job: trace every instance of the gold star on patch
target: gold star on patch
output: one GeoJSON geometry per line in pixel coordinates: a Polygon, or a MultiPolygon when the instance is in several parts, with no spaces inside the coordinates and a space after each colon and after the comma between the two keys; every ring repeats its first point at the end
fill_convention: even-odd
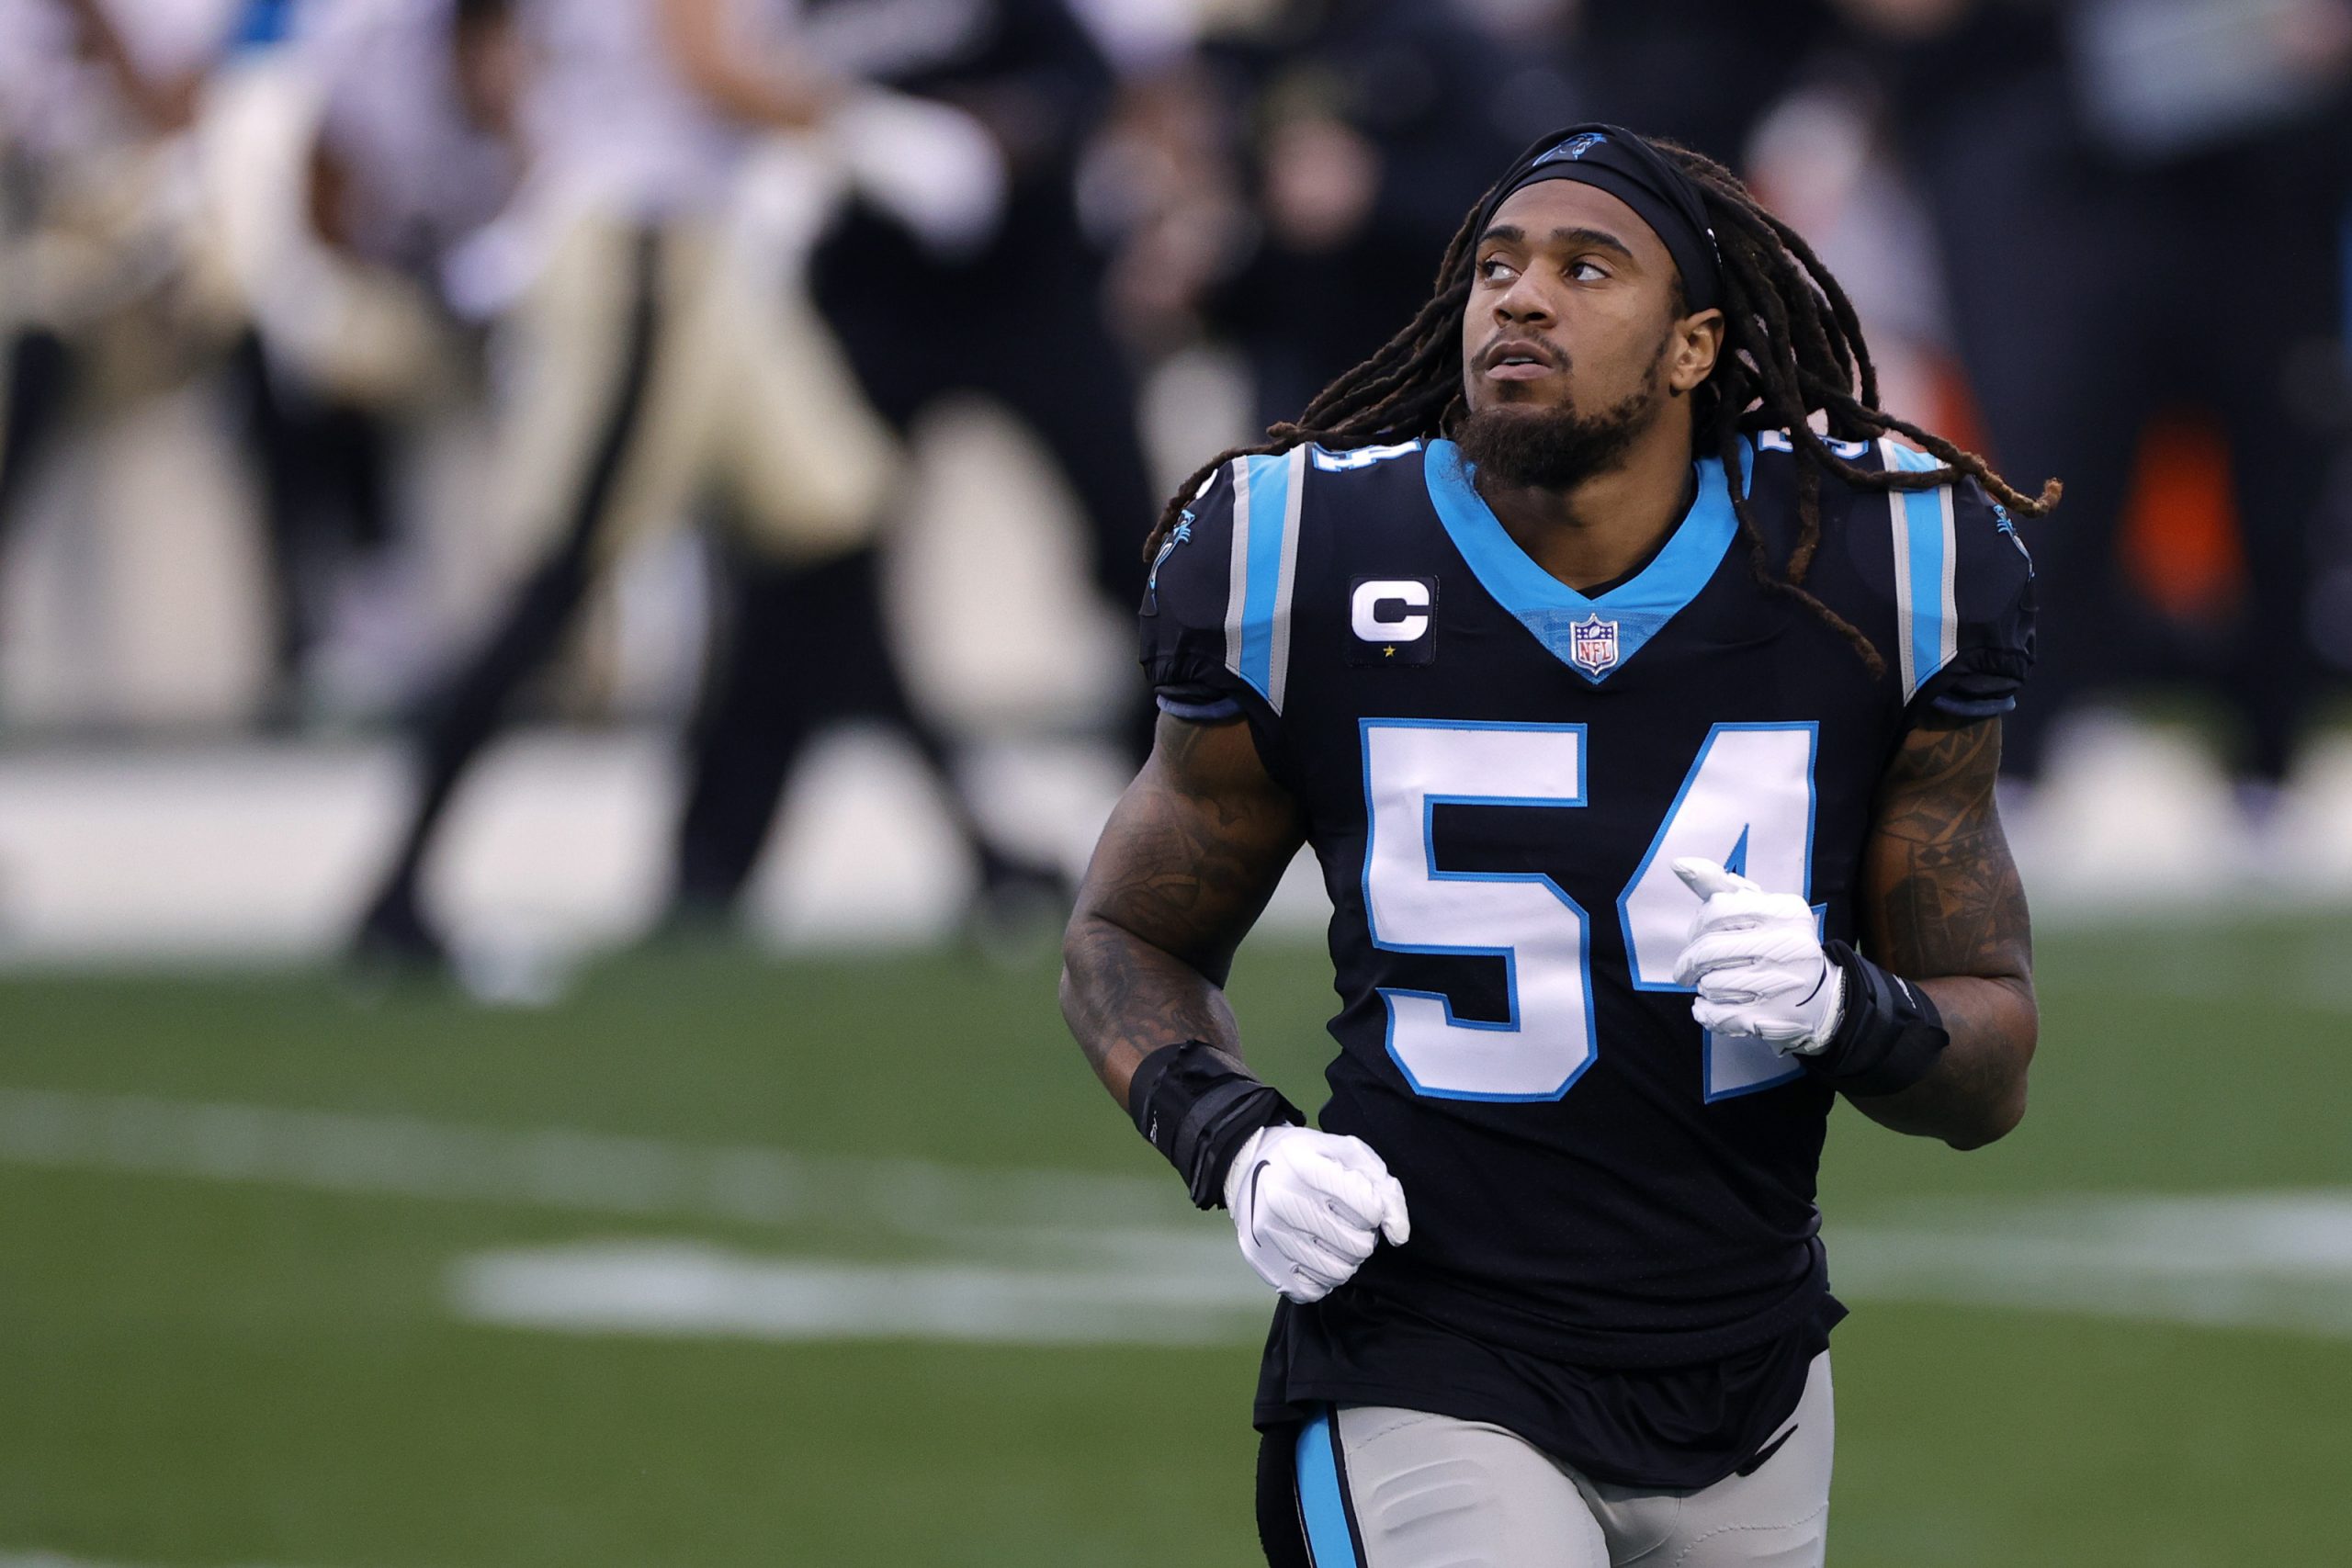
{"type": "Polygon", "coordinates": [[[1394,645],[1384,646],[1383,653],[1385,657],[1393,657],[1396,649],[1394,645]]]}

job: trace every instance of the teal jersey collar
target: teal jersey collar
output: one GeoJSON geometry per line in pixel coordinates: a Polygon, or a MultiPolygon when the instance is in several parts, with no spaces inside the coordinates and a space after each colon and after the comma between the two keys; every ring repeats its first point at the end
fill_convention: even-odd
{"type": "MultiPolygon", "coordinates": [[[[1487,593],[1527,628],[1550,653],[1596,684],[1627,661],[1703,588],[1715,572],[1738,529],[1722,461],[1710,457],[1696,462],[1697,491],[1691,506],[1657,556],[1636,576],[1590,599],[1545,572],[1512,539],[1472,484],[1472,470],[1451,440],[1438,439],[1428,444],[1425,469],[1427,491],[1448,535],[1487,593]]],[[[1743,485],[1753,469],[1753,446],[1744,441],[1740,451],[1743,485]]]]}

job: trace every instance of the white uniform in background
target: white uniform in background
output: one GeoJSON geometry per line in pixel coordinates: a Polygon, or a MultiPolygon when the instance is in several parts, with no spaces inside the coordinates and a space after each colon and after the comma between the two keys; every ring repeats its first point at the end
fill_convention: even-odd
{"type": "Polygon", "coordinates": [[[456,0],[333,0],[300,40],[322,102],[317,134],[350,177],[337,220],[356,257],[432,283],[449,254],[501,214],[514,197],[522,169],[518,148],[492,130],[474,123],[462,100],[454,51],[456,0]]]}
{"type": "Polygon", "coordinates": [[[496,485],[483,524],[523,555],[504,615],[420,711],[418,799],[361,924],[360,951],[415,955],[442,950],[419,897],[423,869],[449,803],[523,684],[557,649],[605,568],[636,538],[685,518],[702,499],[718,500],[747,547],[775,565],[815,563],[854,549],[871,536],[899,468],[896,445],[804,297],[797,268],[737,222],[737,187],[757,133],[708,107],[673,62],[652,0],[519,0],[517,11],[533,70],[523,118],[534,163],[514,214],[472,242],[444,270],[454,299],[497,319],[492,370],[499,423],[496,485]]]}
{"type": "Polygon", "coordinates": [[[446,403],[456,393],[458,367],[442,276],[451,255],[509,207],[522,176],[519,150],[511,140],[474,123],[460,96],[453,48],[455,0],[339,0],[306,10],[293,46],[238,73],[207,123],[208,165],[247,304],[275,366],[336,399],[383,412],[446,403]],[[318,234],[313,218],[311,152],[321,146],[345,176],[331,218],[340,246],[318,234]]]}
{"type": "MultiPolygon", "coordinates": [[[[522,0],[519,11],[537,69],[525,117],[535,165],[516,232],[481,246],[456,269],[458,293],[492,304],[514,277],[528,277],[502,326],[503,389],[513,417],[504,435],[502,504],[525,515],[548,550],[580,538],[594,560],[602,561],[650,529],[679,520],[701,494],[717,491],[752,546],[783,560],[820,558],[867,539],[899,468],[895,443],[868,405],[839,351],[807,302],[790,259],[753,242],[738,219],[738,189],[758,130],[731,123],[700,97],[671,60],[651,0],[522,0]]],[[[745,21],[788,22],[788,9],[747,13],[745,21]]]]}
{"type": "MultiPolygon", "coordinates": [[[[78,23],[65,0],[10,0],[0,7],[0,143],[13,146],[50,171],[153,141],[153,134],[124,99],[106,65],[78,47],[78,23]]],[[[243,0],[100,0],[98,5],[141,73],[158,79],[207,67],[217,58],[237,20],[243,0]]]]}
{"type": "MultiPolygon", "coordinates": [[[[568,198],[636,220],[713,218],[723,211],[731,194],[733,175],[753,132],[723,118],[682,76],[662,36],[657,0],[616,5],[601,0],[519,0],[538,69],[526,112],[530,139],[548,179],[568,198]]],[[[741,0],[733,8],[738,24],[789,17],[785,6],[741,0]]],[[[773,29],[738,26],[745,49],[774,48],[779,41],[773,29]]]]}
{"type": "MultiPolygon", "coordinates": [[[[233,294],[209,243],[190,137],[147,124],[107,66],[79,47],[78,24],[62,0],[8,0],[0,6],[0,148],[12,157],[17,180],[0,228],[0,330],[44,327],[79,344],[85,389],[102,395],[173,379],[224,339],[234,323],[233,294]]],[[[206,70],[219,58],[236,21],[242,0],[100,0],[100,6],[141,74],[158,82],[206,70]]]]}

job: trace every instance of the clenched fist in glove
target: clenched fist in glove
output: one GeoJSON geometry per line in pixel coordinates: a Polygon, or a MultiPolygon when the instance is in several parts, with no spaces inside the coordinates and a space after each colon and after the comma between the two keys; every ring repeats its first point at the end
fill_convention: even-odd
{"type": "Polygon", "coordinates": [[[1315,1303],[1351,1277],[1384,1235],[1392,1245],[1402,1245],[1410,1234],[1404,1191],[1378,1156],[1361,1140],[1289,1124],[1259,1129],[1239,1149],[1225,1179],[1224,1197],[1235,1221],[1242,1253],[1261,1279],[1295,1303],[1315,1303]]]}
{"type": "Polygon", "coordinates": [[[1706,859],[1682,858],[1672,863],[1676,874],[1702,902],[1675,970],[1676,984],[1698,990],[1692,1016],[1702,1027],[1716,1034],[1751,1036],[1770,1042],[1780,1053],[1812,1056],[1827,1049],[1838,1029],[1845,991],[1844,971],[1824,950],[1815,914],[1804,899],[1794,895],[1768,893],[1754,882],[1706,859]]]}

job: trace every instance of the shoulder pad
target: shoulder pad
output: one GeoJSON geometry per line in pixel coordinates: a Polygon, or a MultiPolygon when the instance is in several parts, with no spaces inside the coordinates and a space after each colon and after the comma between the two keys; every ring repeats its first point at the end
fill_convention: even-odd
{"type": "MultiPolygon", "coordinates": [[[[1981,717],[2008,711],[2032,661],[2035,609],[2030,557],[2007,508],[1990,499],[1973,476],[1961,476],[1956,481],[1926,490],[1890,492],[1885,501],[1892,559],[1897,645],[1895,658],[1906,705],[1930,704],[1960,717],[1981,717]]],[[[1929,471],[1944,467],[1937,458],[1888,439],[1880,440],[1877,465],[1887,470],[1929,471]]],[[[1857,496],[1849,525],[1865,526],[1872,510],[1857,496]]]]}
{"type": "Polygon", "coordinates": [[[1245,691],[1278,715],[1282,708],[1289,666],[1290,610],[1310,447],[1303,446],[1281,454],[1238,457],[1221,468],[1189,504],[1153,562],[1142,608],[1142,662],[1156,689],[1245,691]]]}
{"type": "MultiPolygon", "coordinates": [[[[1867,597],[1843,612],[1869,629],[1898,679],[1901,703],[1914,714],[1928,705],[1956,717],[1984,717],[2008,711],[2032,661],[2034,605],[2031,561],[2008,510],[1990,498],[1973,477],[1958,473],[1947,482],[1915,491],[1884,491],[1825,476],[1820,498],[1824,537],[1840,536],[1867,597]]],[[[1767,529],[1793,530],[1789,498],[1796,459],[1789,431],[1756,432],[1757,491],[1772,500],[1759,513],[1767,529]]],[[[1947,471],[1940,460],[1888,436],[1871,442],[1827,442],[1833,454],[1866,473],[1947,471]]],[[[1773,545],[1786,549],[1793,538],[1781,537],[1773,545]]]]}

